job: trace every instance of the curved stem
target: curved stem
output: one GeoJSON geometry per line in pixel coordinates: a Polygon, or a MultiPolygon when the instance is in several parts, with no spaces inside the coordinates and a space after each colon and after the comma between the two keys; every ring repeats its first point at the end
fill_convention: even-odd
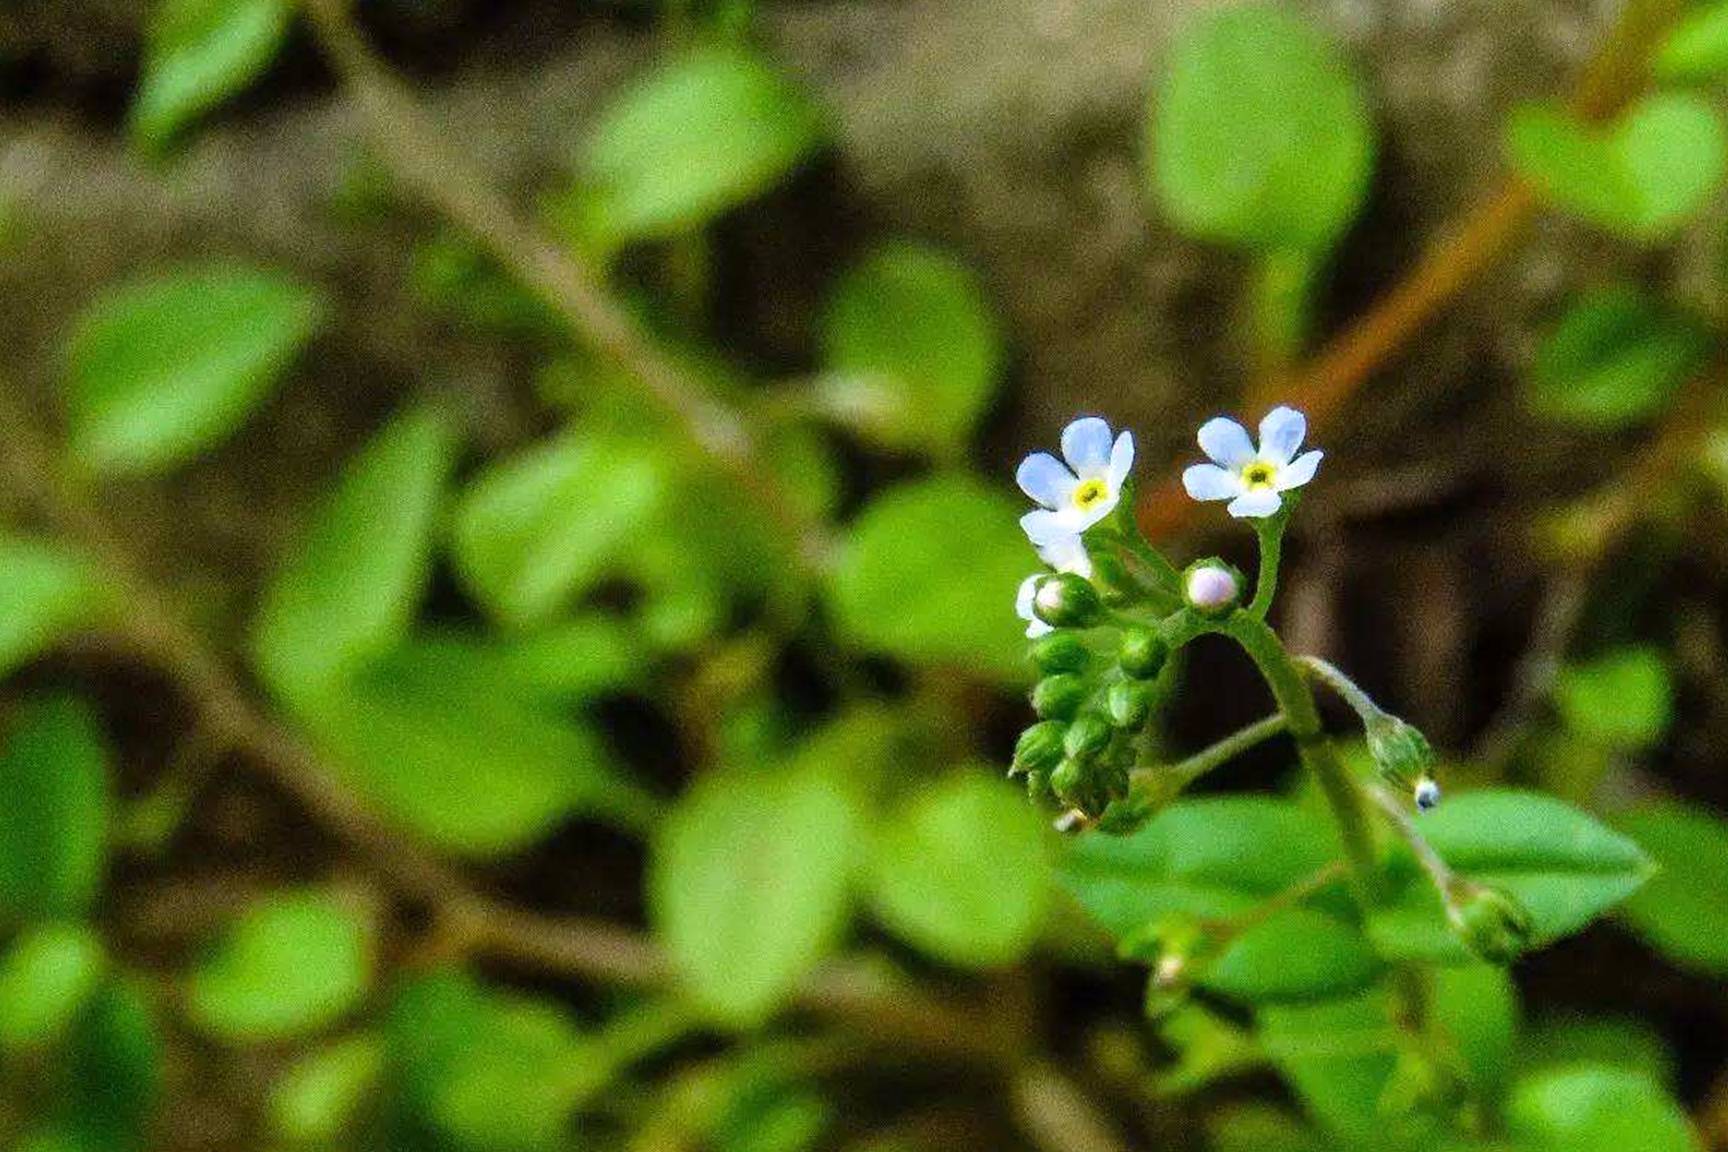
{"type": "Polygon", "coordinates": [[[1250,614],[1263,620],[1269,612],[1276,591],[1281,561],[1283,536],[1287,525],[1292,497],[1287,497],[1283,508],[1273,516],[1256,522],[1256,531],[1260,549],[1260,557],[1254,595],[1247,609],[1250,614]]]}
{"type": "Polygon", "coordinates": [[[1331,663],[1319,657],[1303,656],[1296,658],[1296,663],[1308,674],[1323,683],[1343,700],[1354,711],[1365,726],[1387,714],[1353,680],[1331,663]]]}
{"type": "Polygon", "coordinates": [[[1175,794],[1184,789],[1202,776],[1258,745],[1288,730],[1288,722],[1283,713],[1279,712],[1261,719],[1221,739],[1198,752],[1176,763],[1135,769],[1131,775],[1131,791],[1175,794]]]}

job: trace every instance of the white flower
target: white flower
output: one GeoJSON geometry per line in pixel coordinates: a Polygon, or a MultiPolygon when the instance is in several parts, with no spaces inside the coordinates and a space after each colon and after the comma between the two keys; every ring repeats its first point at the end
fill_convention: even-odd
{"type": "Polygon", "coordinates": [[[1110,514],[1119,501],[1123,484],[1133,463],[1134,449],[1132,435],[1125,430],[1112,441],[1110,426],[1103,419],[1088,417],[1073,421],[1061,435],[1061,447],[1066,464],[1047,453],[1034,453],[1021,462],[1016,479],[1023,491],[1042,507],[1021,517],[1021,525],[1035,545],[1043,546],[1078,535],[1110,514]]]}
{"type": "MultiPolygon", "coordinates": [[[[1055,571],[1073,573],[1089,580],[1092,576],[1092,563],[1079,536],[1073,535],[1058,538],[1047,544],[1036,546],[1039,557],[1055,571]]],[[[1016,612],[1021,619],[1027,622],[1026,635],[1028,639],[1036,639],[1054,630],[1049,625],[1037,618],[1034,609],[1038,584],[1048,573],[1040,572],[1027,577],[1020,585],[1016,597],[1016,612]]]]}
{"type": "Polygon", "coordinates": [[[1260,443],[1258,451],[1241,425],[1222,416],[1208,421],[1198,431],[1199,446],[1214,463],[1192,465],[1183,474],[1183,484],[1189,496],[1198,501],[1230,500],[1227,510],[1236,518],[1268,517],[1279,510],[1283,501],[1280,494],[1308,483],[1314,476],[1324,454],[1317,450],[1295,455],[1306,434],[1306,417],[1294,409],[1279,406],[1267,414],[1260,424],[1260,443]]]}

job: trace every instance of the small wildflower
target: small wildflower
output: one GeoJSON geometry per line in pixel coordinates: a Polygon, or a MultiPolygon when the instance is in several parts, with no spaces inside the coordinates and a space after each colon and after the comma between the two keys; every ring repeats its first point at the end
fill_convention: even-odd
{"type": "Polygon", "coordinates": [[[1035,453],[1023,460],[1016,474],[1020,488],[1042,507],[1023,516],[1020,523],[1033,543],[1042,547],[1067,537],[1076,537],[1105,518],[1116,507],[1134,458],[1133,436],[1125,431],[1112,438],[1110,426],[1101,418],[1089,417],[1073,421],[1061,435],[1061,450],[1066,463],[1047,453],[1035,453]]]}
{"type": "Polygon", "coordinates": [[[1190,605],[1206,613],[1219,613],[1227,609],[1236,602],[1239,592],[1239,584],[1236,576],[1231,570],[1217,563],[1203,563],[1191,567],[1186,574],[1184,581],[1185,596],[1190,605]]]}
{"type": "Polygon", "coordinates": [[[1190,496],[1197,501],[1230,500],[1227,511],[1236,518],[1259,518],[1274,515],[1282,505],[1282,494],[1312,481],[1324,454],[1316,449],[1296,456],[1306,434],[1306,417],[1294,409],[1279,406],[1267,414],[1259,426],[1260,442],[1257,450],[1243,426],[1222,416],[1208,421],[1199,430],[1197,442],[1213,463],[1192,465],[1183,474],[1183,485],[1190,496]]]}
{"type": "MultiPolygon", "coordinates": [[[[1093,573],[1092,563],[1079,536],[1071,535],[1056,538],[1048,543],[1036,546],[1039,557],[1057,573],[1071,573],[1090,580],[1093,573]]],[[[1027,623],[1026,636],[1030,639],[1037,639],[1052,631],[1051,626],[1039,619],[1035,613],[1035,601],[1039,583],[1048,573],[1035,573],[1021,582],[1016,597],[1016,611],[1019,617],[1027,623]]]]}

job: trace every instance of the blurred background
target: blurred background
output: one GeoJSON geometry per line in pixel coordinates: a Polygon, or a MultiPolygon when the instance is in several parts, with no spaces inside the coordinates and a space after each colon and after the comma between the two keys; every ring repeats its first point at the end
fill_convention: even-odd
{"type": "MultiPolygon", "coordinates": [[[[1640,0],[1321,0],[1245,6],[1196,0],[321,0],[11,0],[0,9],[0,513],[0,1146],[47,1150],[372,1148],[918,1152],[943,1149],[1728,1149],[1727,426],[1719,422],[1726,277],[1719,78],[1728,71],[1728,6],[1640,0]],[[1144,968],[1114,958],[1097,892],[1183,867],[1164,843],[1077,858],[1002,772],[1030,710],[1014,586],[1037,565],[1017,528],[1013,467],[1084,412],[1135,433],[1140,521],[1178,565],[1212,553],[1252,568],[1252,535],[1170,489],[1208,416],[1254,421],[1276,401],[1304,408],[1327,461],[1293,528],[1276,621],[1290,648],[1330,658],[1434,740],[1448,791],[1505,783],[1554,793],[1638,842],[1663,869],[1610,919],[1498,975],[1447,984],[1452,1020],[1291,1056],[1259,1035],[1276,1009],[1227,997],[1170,1019],[1143,1015],[1144,968]],[[1409,1133],[1384,1119],[1409,1097],[1459,1120],[1409,1133]],[[1451,1043],[1466,1071],[1449,1081],[1422,1061],[1451,1043]]],[[[1262,691],[1239,655],[1202,645],[1170,679],[1159,745],[1178,756],[1264,714],[1262,691]]],[[[1207,779],[1202,792],[1280,791],[1292,781],[1289,747],[1274,743],[1207,779]]]]}

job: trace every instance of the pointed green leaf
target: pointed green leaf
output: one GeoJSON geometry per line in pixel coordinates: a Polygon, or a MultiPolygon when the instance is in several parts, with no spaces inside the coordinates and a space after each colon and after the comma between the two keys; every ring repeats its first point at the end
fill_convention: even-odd
{"type": "Polygon", "coordinates": [[[95,569],[84,557],[51,543],[23,537],[0,535],[0,676],[10,672],[45,650],[67,633],[95,621],[106,605],[95,569]]]}
{"type": "Polygon", "coordinates": [[[24,932],[0,958],[0,1055],[42,1046],[59,1038],[100,986],[106,962],[101,942],[88,927],[70,924],[48,924],[24,932]]]}
{"type": "Polygon", "coordinates": [[[1654,858],[1659,868],[1648,884],[1628,899],[1623,912],[1636,931],[1663,955],[1686,967],[1712,975],[1728,975],[1728,909],[1722,897],[1728,890],[1728,823],[1710,811],[1671,800],[1646,803],[1624,815],[1616,822],[1654,858]]]}
{"type": "Polygon", "coordinates": [[[1539,347],[1532,368],[1530,408],[1542,418],[1588,430],[1617,430],[1658,415],[1679,387],[1698,370],[1710,348],[1707,334],[1699,325],[1662,307],[1635,288],[1621,285],[1590,292],[1572,305],[1539,347]]]}
{"type": "Polygon", "coordinates": [[[16,710],[0,758],[0,928],[21,921],[76,916],[91,909],[104,874],[110,813],[108,751],[89,706],[71,697],[52,697],[31,702],[16,710]]]}
{"type": "Polygon", "coordinates": [[[1702,1152],[1703,1145],[1691,1128],[1681,1107],[1654,1081],[1623,1068],[1587,1064],[1541,1073],[1517,1085],[1506,1107],[1509,1132],[1541,1152],[1702,1152]]]}
{"type": "Polygon", "coordinates": [[[190,123],[250,84],[273,60],[286,37],[293,9],[290,0],[158,0],[147,31],[141,83],[129,116],[132,138],[147,151],[159,151],[190,123]]]}
{"type": "Polygon", "coordinates": [[[1359,991],[1371,984],[1384,967],[1358,927],[1314,909],[1300,907],[1285,909],[1243,931],[1200,976],[1201,985],[1228,997],[1255,1004],[1324,999],[1359,991]]]}

